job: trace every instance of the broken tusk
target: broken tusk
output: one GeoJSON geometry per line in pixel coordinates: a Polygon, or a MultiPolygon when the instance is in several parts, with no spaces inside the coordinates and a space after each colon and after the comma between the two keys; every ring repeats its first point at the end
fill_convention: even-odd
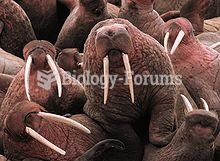
{"type": "Polygon", "coordinates": [[[178,34],[178,36],[177,36],[173,46],[170,53],[172,55],[175,51],[181,42],[183,38],[185,35],[184,31],[182,29],[178,34]]]}
{"type": "Polygon", "coordinates": [[[73,126],[81,130],[86,133],[90,134],[91,132],[88,128],[77,122],[71,119],[61,116],[49,113],[41,112],[40,113],[39,111],[38,116],[40,116],[46,119],[55,121],[60,122],[67,124],[71,126],[73,126]]]}
{"type": "Polygon", "coordinates": [[[164,44],[165,52],[168,53],[168,42],[170,34],[171,33],[167,32],[164,38],[164,44]]]}
{"type": "Polygon", "coordinates": [[[58,91],[58,97],[61,97],[62,93],[62,85],[61,80],[57,67],[54,62],[52,58],[49,54],[46,55],[48,63],[55,77],[57,83],[58,91]]]}
{"type": "Polygon", "coordinates": [[[190,102],[185,96],[181,94],[181,96],[186,106],[188,112],[192,112],[193,110],[193,108],[190,102]]]}
{"type": "Polygon", "coordinates": [[[108,97],[109,85],[109,60],[107,55],[103,60],[103,64],[104,76],[104,104],[108,103],[107,102],[108,97]]]}
{"type": "Polygon", "coordinates": [[[50,142],[35,131],[32,129],[28,127],[27,126],[25,130],[26,132],[26,133],[32,137],[37,140],[41,143],[57,152],[61,154],[61,155],[65,155],[66,153],[66,152],[58,147],[52,143],[50,142]]]}
{"type": "Polygon", "coordinates": [[[218,47],[219,45],[220,47],[220,42],[218,42],[210,46],[210,48],[214,49],[218,47]]]}
{"type": "Polygon", "coordinates": [[[134,103],[134,89],[132,75],[130,64],[129,60],[128,55],[123,53],[123,56],[122,54],[124,65],[125,65],[126,75],[128,79],[128,81],[130,92],[132,103],[134,103]]]}
{"type": "Polygon", "coordinates": [[[27,97],[29,101],[31,100],[30,97],[30,92],[29,94],[30,86],[29,82],[30,74],[31,67],[32,61],[32,57],[30,54],[27,59],[27,61],[25,67],[25,89],[27,97]]]}
{"type": "Polygon", "coordinates": [[[202,100],[203,104],[204,107],[206,111],[209,111],[208,103],[202,98],[199,98],[202,100]]]}

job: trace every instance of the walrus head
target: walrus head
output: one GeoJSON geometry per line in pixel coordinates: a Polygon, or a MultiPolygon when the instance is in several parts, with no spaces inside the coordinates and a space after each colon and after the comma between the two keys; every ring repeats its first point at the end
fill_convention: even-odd
{"type": "Polygon", "coordinates": [[[166,52],[168,52],[172,55],[181,43],[189,43],[192,39],[194,36],[193,32],[193,28],[192,24],[186,19],[184,18],[176,18],[178,19],[174,19],[167,22],[165,26],[163,31],[165,36],[164,39],[164,45],[166,52]]]}
{"type": "Polygon", "coordinates": [[[38,133],[42,125],[42,119],[46,119],[50,121],[54,121],[58,122],[63,123],[69,126],[73,126],[86,133],[91,133],[90,130],[81,124],[71,119],[61,116],[45,112],[44,108],[41,106],[33,102],[27,101],[23,101],[15,105],[14,109],[9,112],[4,121],[4,131],[8,134],[10,138],[16,141],[26,142],[31,140],[33,138],[37,140],[41,143],[59,153],[62,155],[65,155],[65,151],[61,149],[49,141],[39,134],[38,133]]]}
{"type": "Polygon", "coordinates": [[[24,47],[23,52],[26,63],[25,68],[25,88],[28,100],[30,100],[29,87],[29,77],[31,72],[35,72],[38,70],[49,70],[51,69],[55,77],[57,83],[58,89],[58,96],[61,97],[62,93],[62,87],[60,75],[58,71],[58,68],[55,62],[56,53],[56,49],[55,48],[50,42],[42,40],[41,41],[37,40],[34,40],[29,43],[24,47]]]}

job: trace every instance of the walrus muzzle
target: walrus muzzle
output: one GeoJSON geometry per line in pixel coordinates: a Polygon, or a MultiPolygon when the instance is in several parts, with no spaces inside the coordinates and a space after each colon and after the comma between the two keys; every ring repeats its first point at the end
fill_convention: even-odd
{"type": "MultiPolygon", "coordinates": [[[[121,56],[117,58],[120,60],[116,61],[114,59],[114,63],[118,64],[119,63],[120,65],[120,61],[121,57],[125,68],[125,70],[126,76],[128,80],[129,87],[131,98],[132,103],[134,103],[134,88],[133,84],[132,73],[129,58],[129,53],[133,52],[134,49],[131,36],[130,36],[129,32],[126,27],[126,25],[120,24],[112,24],[114,25],[106,26],[102,27],[97,30],[97,33],[95,41],[96,50],[97,54],[102,56],[103,58],[104,81],[104,104],[108,103],[107,102],[109,86],[109,73],[110,61],[109,60],[112,55],[108,55],[115,53],[117,56],[119,51],[121,56]],[[117,52],[112,52],[113,50],[117,52]]],[[[114,64],[111,65],[114,66],[114,64]]]]}

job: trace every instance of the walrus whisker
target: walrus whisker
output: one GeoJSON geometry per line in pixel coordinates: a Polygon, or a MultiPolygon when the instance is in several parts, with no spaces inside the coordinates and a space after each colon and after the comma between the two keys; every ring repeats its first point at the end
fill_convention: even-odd
{"type": "Polygon", "coordinates": [[[192,112],[193,110],[193,108],[190,102],[187,97],[181,94],[181,96],[186,106],[188,112],[192,112]]]}
{"type": "Polygon", "coordinates": [[[170,53],[172,55],[175,51],[181,42],[183,38],[185,35],[184,31],[182,29],[180,32],[179,30],[178,36],[177,36],[173,46],[170,53]]]}
{"type": "Polygon", "coordinates": [[[49,113],[41,112],[40,111],[37,115],[49,120],[51,120],[64,123],[69,125],[72,126],[73,126],[81,130],[86,133],[90,134],[91,132],[88,128],[79,123],[78,122],[68,118],[61,116],[49,113]]]}
{"type": "Polygon", "coordinates": [[[133,84],[132,73],[129,60],[128,55],[123,53],[122,56],[125,67],[127,77],[129,86],[130,92],[132,103],[134,103],[134,88],[133,84]]]}
{"type": "Polygon", "coordinates": [[[30,97],[30,92],[29,94],[30,87],[29,83],[30,73],[32,61],[32,57],[30,54],[27,59],[27,61],[25,67],[25,89],[27,97],[29,101],[31,100],[30,97]]]}
{"type": "Polygon", "coordinates": [[[52,58],[49,54],[46,55],[48,63],[55,77],[57,83],[58,91],[58,97],[61,97],[62,93],[62,85],[60,76],[57,68],[52,58]]]}
{"type": "Polygon", "coordinates": [[[207,102],[202,98],[200,98],[203,103],[204,109],[207,111],[209,111],[209,107],[207,102]]]}
{"type": "Polygon", "coordinates": [[[165,52],[168,53],[168,42],[170,34],[171,33],[167,32],[164,38],[164,44],[165,52]]]}
{"type": "Polygon", "coordinates": [[[103,63],[104,77],[104,104],[106,104],[108,98],[109,84],[109,60],[107,55],[104,59],[103,57],[103,63]]]}
{"type": "Polygon", "coordinates": [[[66,152],[52,143],[46,139],[42,136],[32,129],[28,127],[25,128],[26,133],[32,137],[37,140],[41,143],[57,152],[61,154],[61,155],[65,155],[66,153],[66,152]]]}

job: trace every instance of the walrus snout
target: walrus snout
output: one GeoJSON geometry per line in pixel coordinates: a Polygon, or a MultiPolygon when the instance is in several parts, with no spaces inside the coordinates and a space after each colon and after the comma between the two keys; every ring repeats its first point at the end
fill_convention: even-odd
{"type": "Polygon", "coordinates": [[[95,42],[96,50],[99,55],[106,56],[111,49],[119,50],[127,54],[131,53],[134,49],[133,46],[132,39],[126,25],[120,24],[113,24],[105,26],[104,26],[100,28],[96,31],[96,35],[95,42]]]}

